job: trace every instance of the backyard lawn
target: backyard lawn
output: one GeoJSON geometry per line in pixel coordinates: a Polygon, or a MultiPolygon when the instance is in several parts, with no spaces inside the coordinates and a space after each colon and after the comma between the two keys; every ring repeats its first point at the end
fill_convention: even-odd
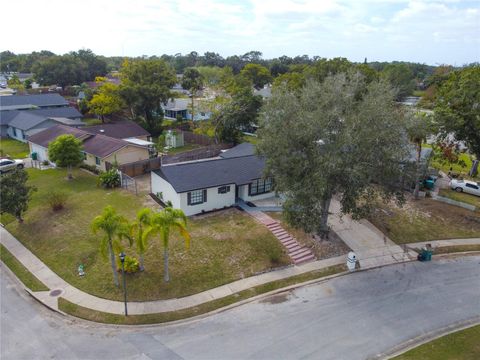
{"type": "Polygon", "coordinates": [[[449,189],[441,189],[439,193],[439,195],[445,197],[458,201],[473,205],[477,207],[477,210],[480,210],[480,197],[474,195],[468,194],[461,192],[457,192],[453,190],[449,189]]]}
{"type": "Polygon", "coordinates": [[[27,143],[24,143],[14,139],[0,138],[0,156],[8,156],[12,158],[22,159],[28,156],[29,152],[29,148],[27,143]]]}
{"type": "Polygon", "coordinates": [[[200,148],[202,147],[202,145],[191,143],[185,143],[185,145],[181,147],[173,148],[169,149],[168,151],[168,155],[173,155],[200,148]]]}
{"type": "Polygon", "coordinates": [[[380,204],[369,219],[371,222],[394,241],[399,244],[441,239],[480,237],[480,214],[469,210],[430,199],[415,200],[409,199],[403,207],[398,207],[393,204],[380,204]]]}
{"type": "MultiPolygon", "coordinates": [[[[56,169],[46,170],[28,169],[31,184],[39,189],[34,194],[22,225],[11,219],[6,228],[66,281],[87,292],[105,298],[122,300],[122,291],[114,286],[109,262],[100,255],[99,250],[101,235],[93,235],[90,230],[91,220],[108,205],[112,205],[117,211],[130,219],[134,218],[136,211],[141,208],[144,198],[122,190],[106,190],[96,186],[96,177],[76,169],[72,181],[65,181],[65,171],[56,169]],[[69,193],[66,208],[54,214],[45,203],[45,197],[53,188],[69,193]],[[79,264],[84,264],[86,275],[80,278],[76,272],[79,264]]],[[[169,284],[163,283],[163,249],[158,238],[152,238],[145,256],[145,272],[127,276],[129,299],[135,301],[181,297],[224,284],[278,266],[290,263],[278,242],[269,231],[247,215],[235,209],[204,215],[191,219],[188,226],[192,239],[190,251],[186,251],[183,243],[177,235],[170,237],[170,270],[171,280],[169,284]]],[[[126,254],[136,256],[134,249],[126,247],[126,254]]]]}

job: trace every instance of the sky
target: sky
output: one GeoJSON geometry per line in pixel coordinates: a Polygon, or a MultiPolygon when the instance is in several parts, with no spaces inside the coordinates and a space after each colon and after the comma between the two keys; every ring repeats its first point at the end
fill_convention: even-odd
{"type": "Polygon", "coordinates": [[[1,22],[3,35],[0,39],[0,51],[8,50],[18,53],[46,50],[59,54],[80,49],[91,49],[94,53],[109,56],[131,56],[154,55],[213,51],[223,56],[240,55],[252,50],[262,51],[264,58],[301,55],[318,56],[327,58],[345,57],[352,61],[410,61],[434,65],[441,64],[461,65],[480,61],[480,0],[431,0],[383,0],[212,0],[16,0],[1,2],[1,22]]]}

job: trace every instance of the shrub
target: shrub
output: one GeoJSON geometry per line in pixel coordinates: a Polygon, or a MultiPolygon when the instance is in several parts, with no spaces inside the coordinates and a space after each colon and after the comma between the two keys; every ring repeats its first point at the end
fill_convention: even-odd
{"type": "Polygon", "coordinates": [[[64,208],[68,195],[62,191],[54,190],[47,194],[47,202],[53,211],[58,211],[64,208]]]}
{"type": "MultiPolygon", "coordinates": [[[[139,271],[139,264],[138,260],[134,257],[127,256],[126,255],[124,264],[126,273],[134,273],[138,271],[139,271]]],[[[117,259],[118,271],[122,272],[122,267],[120,259],[117,259]]]]}
{"type": "Polygon", "coordinates": [[[107,188],[112,188],[119,187],[121,184],[120,176],[117,171],[116,169],[112,169],[108,171],[101,174],[100,173],[99,180],[101,184],[101,185],[107,188]]]}
{"type": "Polygon", "coordinates": [[[99,175],[101,173],[101,169],[100,171],[96,166],[93,165],[83,164],[79,167],[85,169],[95,174],[99,175]]]}
{"type": "Polygon", "coordinates": [[[42,163],[42,165],[47,166],[49,165],[49,161],[47,160],[43,160],[42,163]]]}
{"type": "Polygon", "coordinates": [[[269,247],[267,251],[268,256],[271,263],[272,264],[274,265],[279,264],[282,256],[282,251],[280,248],[276,247],[269,247]]]}

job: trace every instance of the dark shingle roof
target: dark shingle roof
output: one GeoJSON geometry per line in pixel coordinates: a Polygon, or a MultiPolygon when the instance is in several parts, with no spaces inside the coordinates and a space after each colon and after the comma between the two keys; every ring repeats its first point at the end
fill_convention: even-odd
{"type": "Polygon", "coordinates": [[[257,156],[245,156],[226,159],[218,159],[188,163],[177,164],[164,166],[154,172],[161,177],[170,183],[178,193],[235,183],[237,185],[242,185],[250,183],[251,181],[262,177],[265,164],[264,159],[257,156]]]}
{"type": "Polygon", "coordinates": [[[50,142],[55,140],[59,136],[65,134],[70,134],[75,136],[75,137],[83,140],[83,151],[98,157],[103,158],[117,151],[126,146],[135,146],[125,141],[102,135],[90,133],[83,130],[62,125],[57,125],[33,135],[28,138],[29,142],[45,147],[47,147],[50,142]]]}
{"type": "Polygon", "coordinates": [[[45,130],[37,133],[33,135],[29,136],[28,141],[46,148],[50,142],[56,139],[59,135],[69,134],[73,135],[77,138],[83,138],[87,137],[91,135],[79,129],[63,125],[56,125],[45,130]]]}
{"type": "Polygon", "coordinates": [[[41,115],[48,117],[53,117],[76,118],[82,118],[83,116],[78,110],[73,107],[58,107],[54,108],[48,108],[38,109],[28,110],[34,114],[41,115]]]}
{"type": "Polygon", "coordinates": [[[118,122],[108,123],[100,125],[90,126],[84,128],[84,130],[93,133],[100,134],[119,139],[123,139],[132,137],[147,136],[151,134],[139,125],[131,121],[120,121],[118,122]]]}
{"type": "Polygon", "coordinates": [[[3,125],[8,125],[13,118],[17,115],[18,115],[19,111],[15,110],[11,110],[13,111],[0,111],[0,124],[3,125]]]}
{"type": "Polygon", "coordinates": [[[8,125],[22,130],[28,130],[34,127],[47,120],[47,117],[31,113],[28,111],[19,111],[17,115],[10,121],[8,125]]]}
{"type": "Polygon", "coordinates": [[[251,156],[255,154],[255,148],[253,144],[249,143],[242,143],[220,154],[220,157],[225,158],[231,158],[247,156],[251,156]]]}
{"type": "Polygon", "coordinates": [[[35,107],[62,106],[67,106],[68,102],[64,98],[58,94],[54,93],[54,94],[23,95],[0,96],[0,109],[9,109],[13,110],[18,108],[35,107]]]}

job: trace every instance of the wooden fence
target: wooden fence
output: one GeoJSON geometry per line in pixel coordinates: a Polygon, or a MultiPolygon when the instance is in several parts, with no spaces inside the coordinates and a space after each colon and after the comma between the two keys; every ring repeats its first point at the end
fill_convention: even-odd
{"type": "Polygon", "coordinates": [[[190,131],[186,131],[182,130],[182,132],[184,136],[184,142],[187,143],[192,143],[206,146],[209,145],[213,145],[215,141],[211,138],[207,136],[199,134],[196,134],[190,131]]]}
{"type": "MultiPolygon", "coordinates": [[[[161,165],[161,157],[154,158],[120,165],[118,167],[121,172],[131,177],[134,177],[145,174],[153,170],[159,169],[161,165]]],[[[110,163],[106,162],[106,169],[109,170],[114,166],[110,163]]]]}

